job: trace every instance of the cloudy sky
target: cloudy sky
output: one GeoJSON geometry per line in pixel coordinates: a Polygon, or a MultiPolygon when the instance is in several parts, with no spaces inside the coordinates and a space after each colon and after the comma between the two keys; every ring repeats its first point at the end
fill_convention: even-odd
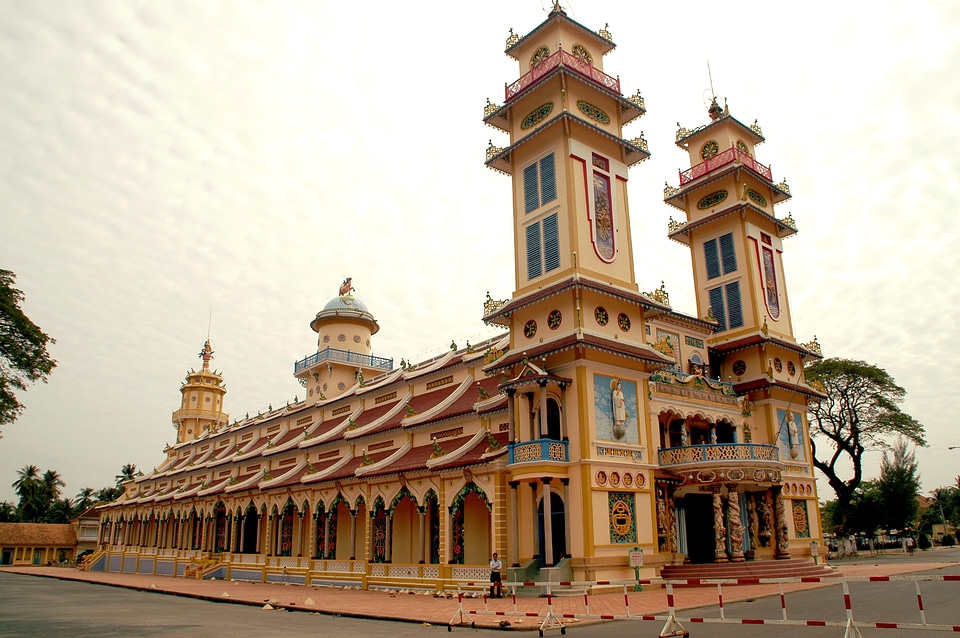
{"type": "MultiPolygon", "coordinates": [[[[507,137],[481,123],[484,100],[503,102],[503,85],[519,76],[518,65],[502,53],[509,28],[524,34],[545,19],[541,0],[350,2],[185,2],[0,0],[0,267],[15,271],[27,314],[54,338],[58,366],[49,381],[22,394],[28,409],[0,440],[0,500],[13,500],[16,469],[30,463],[62,473],[66,495],[111,484],[125,462],[152,469],[175,434],[169,415],[179,407],[179,385],[210,330],[228,390],[226,409],[236,418],[304,395],[292,374],[293,362],[317,349],[309,322],[348,274],[381,325],[374,354],[418,359],[490,334],[480,321],[484,296],[510,297],[514,282],[509,179],[483,167],[488,139],[504,146],[507,137]]],[[[798,4],[699,1],[676,3],[571,0],[563,3],[571,17],[596,30],[608,23],[618,47],[604,59],[607,73],[620,77],[624,93],[642,90],[649,113],[625,129],[628,138],[644,133],[654,157],[631,170],[630,198],[638,281],[643,291],[665,283],[675,309],[695,312],[688,251],[665,238],[670,209],[661,201],[664,181],[676,185],[686,155],[672,144],[678,121],[688,129],[707,122],[708,60],[716,92],[744,123],[758,119],[767,139],[757,155],[795,194],[777,213],[792,212],[801,232],[785,244],[787,282],[798,341],[818,337],[826,356],[861,358],[887,369],[909,392],[905,409],[926,425],[930,447],[918,451],[924,490],[951,483],[960,466],[960,429],[951,410],[960,309],[957,203],[960,199],[960,4],[952,0],[858,3],[815,0],[798,4]]],[[[867,474],[877,475],[879,457],[872,456],[867,474]]]]}

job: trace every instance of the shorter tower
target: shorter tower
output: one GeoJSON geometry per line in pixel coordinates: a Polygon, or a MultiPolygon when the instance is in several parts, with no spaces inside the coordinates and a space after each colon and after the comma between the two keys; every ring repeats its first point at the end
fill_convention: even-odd
{"type": "Polygon", "coordinates": [[[393,359],[371,356],[371,337],[379,331],[379,325],[374,317],[362,302],[354,296],[351,278],[347,278],[340,287],[339,295],[330,300],[311,322],[310,326],[318,335],[317,352],[295,363],[294,375],[307,391],[307,402],[312,403],[336,397],[353,387],[392,369],[393,359]]]}
{"type": "Polygon", "coordinates": [[[216,430],[229,422],[229,415],[223,412],[223,397],[227,393],[221,374],[210,370],[209,365],[214,353],[211,343],[208,337],[199,355],[203,362],[202,370],[198,371],[191,370],[187,375],[185,381],[181,387],[181,408],[172,413],[172,421],[177,430],[177,443],[194,440],[211,430],[216,430]]]}

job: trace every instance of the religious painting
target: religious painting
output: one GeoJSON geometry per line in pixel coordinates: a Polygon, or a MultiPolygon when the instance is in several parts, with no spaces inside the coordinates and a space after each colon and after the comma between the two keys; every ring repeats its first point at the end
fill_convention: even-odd
{"type": "Polygon", "coordinates": [[[608,492],[608,501],[610,543],[637,543],[635,505],[634,494],[629,492],[608,492]]]}
{"type": "Polygon", "coordinates": [[[609,177],[594,171],[593,176],[594,208],[593,233],[594,244],[598,255],[605,261],[612,261],[615,255],[614,238],[614,224],[611,200],[611,190],[609,177]]]}
{"type": "Polygon", "coordinates": [[[658,328],[656,334],[656,341],[653,347],[667,356],[675,359],[679,368],[681,360],[680,343],[680,338],[678,333],[672,333],[658,328]]]}
{"type": "Polygon", "coordinates": [[[766,306],[771,318],[775,320],[779,320],[780,312],[779,298],[773,249],[764,246],[761,247],[762,261],[762,274],[765,293],[766,306]]]}
{"type": "Polygon", "coordinates": [[[777,413],[778,433],[778,444],[780,460],[785,462],[794,461],[805,461],[802,415],[798,412],[794,412],[778,409],[777,413]]]}
{"type": "Polygon", "coordinates": [[[617,378],[594,374],[594,403],[596,419],[596,438],[600,440],[617,441],[635,444],[639,443],[638,426],[638,416],[639,410],[636,383],[617,378]]]}
{"type": "Polygon", "coordinates": [[[806,500],[791,500],[791,507],[793,518],[795,534],[796,538],[811,538],[807,504],[806,500]]]}

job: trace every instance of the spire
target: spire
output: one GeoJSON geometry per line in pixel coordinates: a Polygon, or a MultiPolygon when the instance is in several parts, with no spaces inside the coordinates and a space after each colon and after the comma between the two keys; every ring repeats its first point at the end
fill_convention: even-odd
{"type": "Polygon", "coordinates": [[[208,371],[210,361],[213,357],[214,352],[210,340],[209,335],[205,342],[201,351],[198,355],[203,361],[203,369],[208,371]]]}

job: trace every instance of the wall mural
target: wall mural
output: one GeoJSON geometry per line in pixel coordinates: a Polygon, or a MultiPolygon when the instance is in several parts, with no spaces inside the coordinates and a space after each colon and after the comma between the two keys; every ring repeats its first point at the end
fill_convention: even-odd
{"type": "Polygon", "coordinates": [[[594,374],[594,396],[596,420],[596,439],[617,441],[639,444],[637,417],[638,411],[637,388],[636,383],[602,375],[594,374]]]}
{"type": "Polygon", "coordinates": [[[611,543],[637,543],[634,493],[628,492],[608,492],[608,499],[609,529],[611,543]]]}
{"type": "Polygon", "coordinates": [[[615,255],[614,240],[614,227],[611,200],[610,178],[594,171],[593,178],[594,204],[594,226],[593,231],[595,247],[598,254],[604,261],[612,261],[615,255]]]}
{"type": "Polygon", "coordinates": [[[778,408],[777,412],[778,434],[778,446],[781,461],[805,461],[803,438],[803,426],[802,415],[797,412],[789,412],[778,408]]]}
{"type": "Polygon", "coordinates": [[[765,247],[761,247],[762,257],[762,273],[764,282],[766,303],[768,311],[772,319],[778,320],[780,315],[780,310],[777,281],[775,268],[774,255],[772,249],[765,247]]]}

